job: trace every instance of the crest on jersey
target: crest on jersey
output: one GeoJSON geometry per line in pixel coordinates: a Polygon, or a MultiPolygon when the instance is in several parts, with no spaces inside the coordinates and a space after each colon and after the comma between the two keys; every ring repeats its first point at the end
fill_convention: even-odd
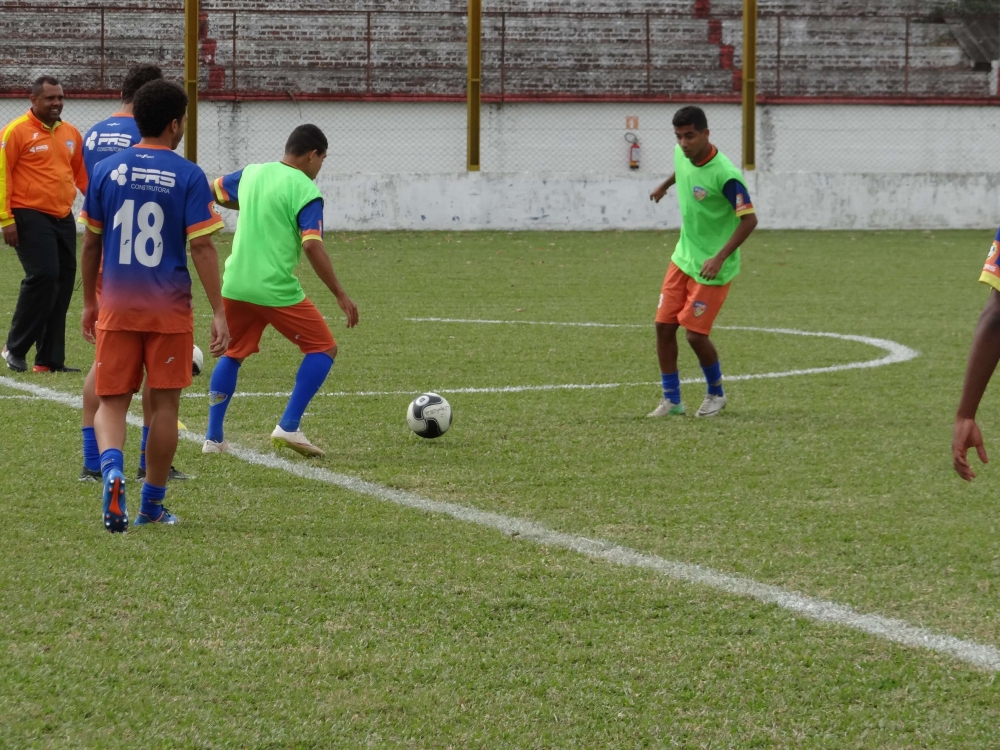
{"type": "Polygon", "coordinates": [[[109,176],[111,180],[115,181],[119,186],[124,186],[128,180],[127,176],[128,166],[124,164],[120,164],[117,168],[112,171],[109,176]]]}
{"type": "Polygon", "coordinates": [[[702,187],[696,185],[693,189],[694,196],[699,202],[704,200],[707,195],[707,191],[702,187]]]}
{"type": "Polygon", "coordinates": [[[702,301],[695,301],[692,306],[695,317],[699,317],[707,311],[707,304],[702,301]]]}
{"type": "Polygon", "coordinates": [[[65,143],[72,157],[75,151],[75,141],[71,140],[67,140],[65,143]]]}

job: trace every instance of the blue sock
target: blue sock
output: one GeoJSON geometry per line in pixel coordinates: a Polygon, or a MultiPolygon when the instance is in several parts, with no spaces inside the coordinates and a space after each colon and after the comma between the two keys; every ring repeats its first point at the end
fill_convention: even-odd
{"type": "Polygon", "coordinates": [[[145,515],[154,520],[159,519],[162,513],[162,504],[166,494],[166,487],[155,486],[147,482],[143,484],[141,492],[141,504],[140,513],[145,515]]]}
{"type": "Polygon", "coordinates": [[[102,452],[100,456],[100,464],[102,473],[105,480],[106,480],[110,471],[116,469],[123,474],[123,454],[121,450],[110,448],[102,452]]]}
{"type": "Polygon", "coordinates": [[[304,357],[297,374],[295,386],[279,426],[285,431],[292,432],[298,430],[302,416],[310,401],[322,385],[334,363],[333,359],[324,353],[310,353],[304,357]]]}
{"type": "Polygon", "coordinates": [[[84,467],[89,471],[101,471],[101,457],[96,437],[94,427],[82,427],[83,443],[83,459],[84,467]]]}
{"type": "Polygon", "coordinates": [[[218,360],[213,370],[210,383],[208,428],[206,434],[206,439],[221,443],[224,439],[223,422],[232,396],[236,389],[239,371],[241,363],[231,358],[224,356],[218,360]]]}
{"type": "Polygon", "coordinates": [[[139,468],[142,470],[146,470],[146,448],[150,426],[143,425],[142,432],[140,450],[139,468]]]}
{"type": "Polygon", "coordinates": [[[679,372],[675,372],[667,374],[661,373],[661,379],[664,399],[670,401],[675,404],[680,403],[681,397],[679,372]]]}
{"type": "Polygon", "coordinates": [[[709,395],[723,396],[721,364],[718,361],[709,367],[702,367],[703,372],[707,382],[709,395]]]}

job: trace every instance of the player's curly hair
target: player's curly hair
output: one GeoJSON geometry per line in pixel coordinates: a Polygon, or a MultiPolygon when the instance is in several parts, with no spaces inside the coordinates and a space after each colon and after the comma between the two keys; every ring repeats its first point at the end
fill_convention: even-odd
{"type": "Polygon", "coordinates": [[[188,97],[181,85],[160,78],[149,82],[140,87],[134,97],[133,114],[138,130],[143,137],[158,138],[174,120],[180,121],[184,117],[188,103],[188,97]]]}
{"type": "Polygon", "coordinates": [[[290,135],[286,143],[285,152],[297,156],[302,156],[313,151],[322,154],[326,153],[328,146],[327,138],[317,126],[310,124],[304,124],[295,128],[290,135]]]}
{"type": "Polygon", "coordinates": [[[122,83],[121,94],[122,102],[127,104],[132,102],[136,93],[142,86],[151,81],[164,78],[160,67],[154,64],[138,64],[129,69],[122,83]]]}
{"type": "Polygon", "coordinates": [[[685,106],[680,109],[674,114],[672,122],[674,127],[678,127],[689,126],[693,127],[698,131],[703,131],[708,128],[708,124],[706,114],[700,107],[694,106],[685,106]]]}

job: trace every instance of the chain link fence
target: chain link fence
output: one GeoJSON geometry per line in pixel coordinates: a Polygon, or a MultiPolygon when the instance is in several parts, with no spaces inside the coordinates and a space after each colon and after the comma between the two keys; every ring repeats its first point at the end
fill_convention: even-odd
{"type": "MultiPolygon", "coordinates": [[[[322,126],[330,141],[328,168],[347,173],[457,173],[466,166],[466,17],[456,11],[280,10],[204,10],[199,25],[200,77],[199,161],[210,175],[280,157],[288,132],[303,121],[322,126]]],[[[630,174],[628,137],[641,145],[638,175],[659,176],[672,170],[674,141],[671,118],[677,107],[693,103],[705,107],[715,143],[738,165],[741,160],[742,18],[732,14],[657,12],[518,12],[487,9],[483,17],[481,168],[496,172],[630,174]]],[[[954,19],[906,15],[869,17],[771,12],[759,20],[757,167],[758,171],[995,172],[1000,166],[996,65],[986,58],[993,28],[1000,47],[1000,18],[954,19]]],[[[180,9],[0,5],[0,120],[7,122],[27,110],[27,86],[41,73],[60,77],[69,97],[63,115],[83,131],[115,110],[118,87],[128,67],[139,62],[156,61],[169,79],[183,79],[184,18],[180,9]]]]}

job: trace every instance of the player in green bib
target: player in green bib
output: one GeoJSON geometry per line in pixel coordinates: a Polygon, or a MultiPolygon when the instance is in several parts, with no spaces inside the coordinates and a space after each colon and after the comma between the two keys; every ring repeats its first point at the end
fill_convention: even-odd
{"type": "Polygon", "coordinates": [[[657,351],[664,399],[647,417],[680,416],[686,412],[681,397],[676,334],[679,327],[685,327],[687,340],[697,356],[707,382],[707,393],[695,417],[716,416],[726,406],[727,398],[722,387],[722,374],[717,351],[709,336],[713,323],[728,294],[731,280],[739,273],[740,259],[739,249],[758,223],[741,171],[710,142],[706,115],[699,107],[689,106],[676,111],[672,121],[678,143],[675,149],[675,172],[649,195],[658,204],[671,186],[677,185],[682,222],[681,233],[663,283],[656,318],[657,351]]]}
{"type": "Polygon", "coordinates": [[[225,263],[222,294],[231,336],[231,344],[212,372],[209,397],[209,421],[203,453],[228,452],[223,430],[225,414],[236,387],[240,366],[245,358],[258,351],[262,331],[270,324],[299,348],[304,355],[293,390],[282,419],[271,434],[272,443],[307,456],[321,456],[325,453],[306,438],[299,425],[306,408],[329,374],[337,352],[336,341],[321,314],[305,294],[294,272],[304,251],[315,272],[335,296],[350,329],[358,323],[357,305],[345,294],[323,245],[323,198],[314,182],[327,155],[328,141],[316,125],[301,125],[290,134],[282,161],[251,165],[214,181],[215,196],[219,205],[240,210],[232,253],[225,263]]]}

